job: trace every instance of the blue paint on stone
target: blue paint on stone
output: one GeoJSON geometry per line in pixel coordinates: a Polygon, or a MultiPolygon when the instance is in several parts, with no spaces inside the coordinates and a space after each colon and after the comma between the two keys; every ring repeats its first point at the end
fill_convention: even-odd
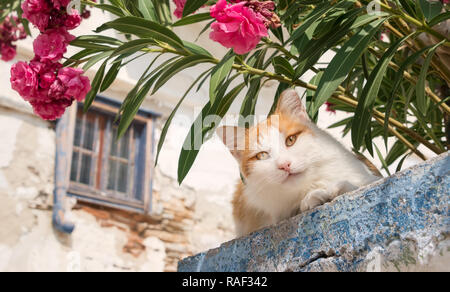
{"type": "MultiPolygon", "coordinates": [[[[341,196],[332,202],[273,226],[264,229],[245,237],[224,244],[220,247],[180,261],[178,270],[182,272],[197,271],[222,271],[226,272],[259,271],[315,271],[328,270],[349,271],[365,270],[367,256],[376,246],[383,248],[392,242],[412,232],[424,232],[448,235],[450,230],[449,219],[450,156],[448,151],[436,158],[351,193],[341,196]]],[[[400,242],[400,248],[407,248],[407,244],[400,242]]]]}

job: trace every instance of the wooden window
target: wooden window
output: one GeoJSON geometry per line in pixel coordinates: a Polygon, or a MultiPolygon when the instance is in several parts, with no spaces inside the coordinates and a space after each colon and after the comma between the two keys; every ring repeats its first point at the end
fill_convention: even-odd
{"type": "Polygon", "coordinates": [[[71,114],[75,116],[72,123],[73,132],[72,155],[69,178],[68,195],[75,197],[79,200],[147,213],[151,211],[151,196],[153,137],[153,127],[156,115],[148,112],[140,112],[127,131],[121,139],[117,140],[117,132],[118,128],[115,122],[115,117],[118,107],[114,102],[102,103],[102,98],[97,98],[88,113],[84,113],[80,104],[71,114]]]}

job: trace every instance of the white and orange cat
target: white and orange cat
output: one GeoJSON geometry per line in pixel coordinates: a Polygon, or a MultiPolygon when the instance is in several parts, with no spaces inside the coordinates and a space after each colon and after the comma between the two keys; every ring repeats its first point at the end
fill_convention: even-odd
{"type": "Polygon", "coordinates": [[[238,184],[233,201],[233,215],[235,222],[237,235],[242,236],[272,224],[330,201],[342,194],[377,180],[381,176],[372,165],[366,165],[327,133],[311,122],[299,97],[294,90],[287,90],[281,94],[275,113],[265,121],[247,129],[227,126],[218,128],[217,132],[238,162],[240,166],[242,181],[238,184]]]}

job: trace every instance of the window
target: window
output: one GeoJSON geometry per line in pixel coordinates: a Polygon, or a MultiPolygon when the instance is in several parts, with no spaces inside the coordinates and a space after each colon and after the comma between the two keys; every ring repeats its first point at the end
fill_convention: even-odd
{"type": "Polygon", "coordinates": [[[153,137],[153,127],[156,115],[145,111],[140,111],[123,137],[117,141],[117,124],[115,118],[119,104],[104,98],[98,97],[88,112],[84,114],[81,103],[71,111],[73,135],[71,146],[71,158],[69,180],[67,191],[68,195],[75,197],[80,200],[129,210],[147,213],[151,211],[151,196],[153,137]]]}

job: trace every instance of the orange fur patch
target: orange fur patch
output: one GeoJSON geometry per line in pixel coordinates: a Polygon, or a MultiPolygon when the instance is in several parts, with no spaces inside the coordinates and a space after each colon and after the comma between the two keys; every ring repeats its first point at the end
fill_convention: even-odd
{"type": "Polygon", "coordinates": [[[309,128],[307,124],[301,122],[301,120],[275,111],[275,114],[270,117],[266,120],[246,130],[245,135],[245,149],[241,151],[241,165],[240,165],[242,174],[246,177],[249,175],[252,163],[254,163],[257,159],[252,150],[254,143],[258,143],[263,135],[267,134],[271,127],[277,127],[278,129],[286,138],[292,135],[313,134],[313,131],[309,128]]]}

